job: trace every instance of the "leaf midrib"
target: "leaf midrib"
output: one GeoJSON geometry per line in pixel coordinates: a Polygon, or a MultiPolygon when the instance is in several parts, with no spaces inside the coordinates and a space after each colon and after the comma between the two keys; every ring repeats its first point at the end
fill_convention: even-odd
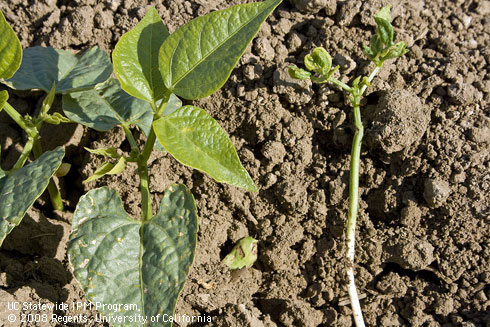
{"type": "MultiPolygon", "coordinates": [[[[166,120],[168,123],[170,125],[181,134],[184,139],[188,141],[195,146],[200,149],[204,149],[202,147],[195,143],[192,139],[188,137],[186,133],[182,133],[180,129],[176,126],[178,125],[172,123],[170,119],[166,117],[162,117],[162,119],[166,120]]],[[[229,167],[227,167],[222,164],[216,159],[206,152],[205,151],[201,151],[205,156],[209,158],[219,166],[221,167],[228,172],[232,176],[239,176],[231,171],[229,167]]],[[[199,168],[193,167],[194,168],[198,169],[199,168]]],[[[179,117],[182,118],[186,118],[184,117],[179,117]]]]}
{"type": "MultiPolygon", "coordinates": [[[[200,60],[193,65],[179,78],[172,84],[172,89],[192,72],[194,71],[197,66],[198,66],[214,53],[230,39],[240,32],[244,27],[249,24],[264,12],[266,10],[259,10],[257,14],[250,19],[233,33],[232,33],[220,43],[216,47],[200,60]]],[[[172,81],[172,70],[173,58],[178,47],[183,39],[184,34],[182,31],[182,36],[179,40],[178,45],[174,50],[170,59],[169,72],[172,81]]],[[[204,25],[209,22],[209,16],[208,19],[204,25]]],[[[202,34],[202,29],[201,32],[202,34]]]]}

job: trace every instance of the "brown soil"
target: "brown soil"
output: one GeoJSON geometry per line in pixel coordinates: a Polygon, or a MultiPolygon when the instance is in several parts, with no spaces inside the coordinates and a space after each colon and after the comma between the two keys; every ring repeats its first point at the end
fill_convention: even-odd
{"type": "MultiPolygon", "coordinates": [[[[287,65],[300,64],[304,55],[316,46],[324,46],[334,55],[345,81],[372,69],[360,49],[374,31],[372,16],[385,3],[381,1],[285,0],[268,20],[221,91],[195,103],[216,118],[232,138],[241,159],[260,189],[257,195],[214,182],[208,176],[186,168],[167,155],[155,151],[150,161],[154,205],[170,183],[185,183],[196,197],[200,218],[200,230],[196,258],[176,311],[186,315],[208,314],[214,319],[210,326],[278,327],[283,326],[353,326],[347,295],[344,258],[350,148],[353,116],[344,95],[337,89],[289,79],[287,65]],[[220,261],[236,240],[250,234],[259,240],[259,259],[253,267],[234,278],[220,261]]],[[[406,56],[386,65],[368,90],[363,116],[367,134],[362,152],[360,213],[357,238],[356,276],[366,323],[370,326],[490,326],[490,17],[490,0],[416,1],[394,0],[392,12],[396,40],[406,40],[411,50],[406,56]]],[[[49,212],[45,198],[40,199],[2,246],[0,260],[0,326],[55,326],[53,323],[7,324],[7,301],[52,303],[86,301],[69,268],[65,250],[72,215],[49,212]]],[[[95,44],[108,51],[145,14],[147,0],[83,0],[9,0],[0,2],[0,7],[25,47],[39,45],[78,50],[95,44]]],[[[121,129],[102,134],[72,125],[68,128],[43,130],[45,148],[67,144],[67,161],[73,164],[72,172],[60,181],[69,210],[73,211],[80,196],[95,185],[106,185],[118,189],[130,214],[139,214],[135,167],[130,166],[124,174],[85,185],[81,183],[102,161],[80,148],[110,146],[128,148],[121,129]]],[[[175,1],[164,0],[155,5],[170,31],[197,16],[247,0],[175,1]]],[[[0,136],[4,169],[18,155],[25,138],[9,118],[0,113],[0,136]]],[[[11,104],[26,114],[40,107],[40,93],[11,92],[11,104]]],[[[83,314],[89,321],[83,324],[60,323],[56,326],[97,326],[94,310],[54,310],[64,316],[83,314]]],[[[204,326],[182,323],[178,326],[204,326]]]]}

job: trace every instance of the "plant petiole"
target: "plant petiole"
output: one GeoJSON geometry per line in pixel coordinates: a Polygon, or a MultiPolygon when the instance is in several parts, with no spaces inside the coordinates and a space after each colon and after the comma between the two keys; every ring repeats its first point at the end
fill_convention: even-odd
{"type": "Polygon", "coordinates": [[[123,129],[128,140],[130,144],[132,152],[139,153],[139,148],[134,137],[127,124],[122,124],[123,129]]]}
{"type": "MultiPolygon", "coordinates": [[[[374,78],[377,74],[381,68],[382,67],[382,63],[381,62],[381,66],[376,65],[375,69],[372,71],[367,80],[370,84],[374,78]]],[[[364,83],[360,90],[360,95],[362,96],[369,85],[364,83]]]]}
{"type": "Polygon", "coordinates": [[[15,164],[11,170],[11,172],[13,172],[23,167],[29,155],[32,150],[34,141],[34,138],[30,137],[29,136],[28,140],[24,146],[24,147],[20,156],[15,164]]]}
{"type": "Polygon", "coordinates": [[[344,83],[337,79],[332,77],[330,77],[327,81],[338,86],[347,92],[353,94],[354,91],[353,88],[344,83]]]}
{"type": "MultiPolygon", "coordinates": [[[[49,193],[51,202],[54,210],[58,210],[63,211],[64,207],[61,195],[53,179],[54,178],[51,178],[47,187],[48,193],[49,193]]],[[[38,137],[34,138],[33,147],[33,151],[35,159],[38,159],[43,153],[43,152],[39,136],[38,137]]]]}

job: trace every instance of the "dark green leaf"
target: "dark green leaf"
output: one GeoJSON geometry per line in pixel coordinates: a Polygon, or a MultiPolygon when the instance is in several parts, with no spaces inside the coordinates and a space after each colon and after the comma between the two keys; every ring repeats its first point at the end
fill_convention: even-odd
{"type": "Polygon", "coordinates": [[[145,101],[134,98],[122,90],[118,80],[111,78],[105,83],[97,85],[95,88],[87,91],[75,92],[63,95],[63,109],[67,117],[76,122],[100,131],[107,131],[120,124],[132,124],[144,129],[149,130],[153,116],[153,112],[150,104],[145,101]]]}
{"type": "Polygon", "coordinates": [[[123,35],[114,49],[113,56],[114,69],[123,89],[128,93],[137,98],[151,102],[155,102],[163,97],[166,91],[160,72],[158,70],[158,55],[160,47],[169,35],[169,33],[162,22],[158,13],[154,7],[150,7],[145,16],[138,25],[128,32],[123,35]]]}
{"type": "MultiPolygon", "coordinates": [[[[138,308],[126,308],[116,311],[106,307],[99,309],[103,315],[129,319],[135,315],[150,317],[165,314],[169,317],[173,314],[179,293],[182,289],[194,257],[197,240],[198,223],[196,206],[192,195],[183,185],[172,185],[164,194],[158,213],[146,222],[133,219],[124,211],[121,200],[115,191],[105,188],[92,190],[81,198],[73,217],[73,229],[68,247],[69,257],[74,269],[74,274],[91,302],[98,302],[104,304],[133,304],[138,308]]],[[[171,327],[171,322],[162,322],[161,318],[159,322],[148,322],[147,327],[171,327]]]]}
{"type": "Polygon", "coordinates": [[[7,22],[2,12],[0,10],[0,79],[7,79],[13,76],[18,69],[21,63],[22,55],[22,50],[20,42],[18,38],[15,33],[11,27],[7,22]]]}
{"type": "Polygon", "coordinates": [[[24,90],[39,89],[49,92],[53,84],[56,83],[56,93],[65,93],[79,90],[88,89],[99,83],[106,81],[112,73],[112,65],[108,55],[102,50],[97,47],[93,47],[76,56],[67,51],[37,46],[25,49],[20,68],[11,79],[5,81],[5,84],[17,90],[24,90]]]}
{"type": "Polygon", "coordinates": [[[166,39],[160,50],[159,57],[159,67],[166,87],[172,92],[186,99],[197,99],[205,97],[217,91],[226,81],[230,75],[233,68],[267,17],[279,4],[282,0],[271,0],[263,2],[239,5],[223,10],[213,12],[195,19],[180,28],[166,39]]]}
{"type": "MultiPolygon", "coordinates": [[[[118,80],[111,78],[107,82],[98,85],[93,89],[86,91],[75,92],[63,95],[63,109],[67,117],[73,121],[100,131],[107,131],[118,125],[127,124],[137,125],[148,136],[154,115],[151,105],[147,102],[131,96],[122,90],[118,80]]],[[[160,150],[164,150],[157,141],[154,145],[160,150]]]]}
{"type": "Polygon", "coordinates": [[[168,116],[164,116],[153,123],[154,130],[158,139],[167,151],[183,164],[207,173],[218,182],[223,182],[243,188],[249,191],[257,191],[257,188],[247,172],[242,166],[235,149],[231,141],[226,133],[216,121],[203,110],[193,106],[188,105],[180,108],[168,116]]]}
{"type": "Polygon", "coordinates": [[[49,181],[61,164],[64,153],[63,148],[58,148],[52,151],[47,151],[36,160],[10,174],[0,174],[0,245],[11,230],[20,223],[28,209],[43,192],[48,185],[49,181]]]}

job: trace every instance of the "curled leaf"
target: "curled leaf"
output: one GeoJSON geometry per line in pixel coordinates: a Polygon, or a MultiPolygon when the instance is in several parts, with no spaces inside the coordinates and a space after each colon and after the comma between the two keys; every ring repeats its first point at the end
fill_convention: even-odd
{"type": "Polygon", "coordinates": [[[387,5],[381,9],[378,13],[373,16],[378,26],[376,32],[381,41],[384,43],[385,47],[390,47],[393,43],[393,27],[391,26],[390,5],[387,5]]]}
{"type": "Polygon", "coordinates": [[[289,74],[292,78],[297,79],[306,80],[311,78],[312,76],[313,75],[309,72],[303,69],[299,68],[295,66],[290,66],[288,70],[289,74]]]}
{"type": "Polygon", "coordinates": [[[317,47],[309,54],[305,56],[304,61],[305,65],[308,70],[313,71],[321,75],[326,75],[329,73],[332,63],[332,59],[329,53],[325,49],[321,47],[317,47]]]}
{"type": "Polygon", "coordinates": [[[94,173],[94,174],[82,182],[86,183],[95,180],[104,176],[105,175],[114,175],[122,173],[124,171],[126,164],[126,160],[124,157],[120,157],[117,163],[116,164],[110,163],[107,162],[102,164],[94,173]]]}
{"type": "Polygon", "coordinates": [[[116,148],[112,147],[107,148],[91,149],[84,147],[87,151],[94,154],[101,155],[107,157],[117,159],[115,158],[119,158],[119,156],[116,148]]]}
{"type": "Polygon", "coordinates": [[[406,45],[405,42],[401,41],[391,47],[390,48],[388,52],[383,58],[383,60],[391,59],[399,57],[407,53],[409,51],[406,49],[406,45]]]}

